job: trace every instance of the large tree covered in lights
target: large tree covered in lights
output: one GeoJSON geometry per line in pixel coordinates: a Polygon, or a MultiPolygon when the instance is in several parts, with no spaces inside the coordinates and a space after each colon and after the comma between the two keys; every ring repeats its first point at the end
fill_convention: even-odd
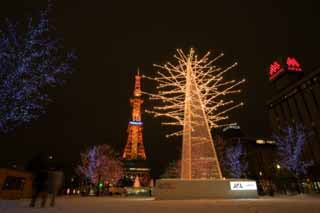
{"type": "Polygon", "coordinates": [[[94,146],[81,153],[81,162],[76,169],[79,174],[87,179],[92,183],[96,184],[99,182],[106,182],[114,184],[118,182],[123,176],[123,166],[121,161],[119,157],[111,147],[106,144],[94,146]]]}
{"type": "Polygon", "coordinates": [[[39,18],[30,17],[27,21],[27,26],[18,23],[6,22],[0,32],[0,132],[6,132],[20,125],[31,121],[37,118],[45,112],[45,106],[50,100],[48,92],[50,88],[64,83],[62,75],[71,72],[74,59],[74,52],[66,51],[61,44],[61,41],[53,36],[53,30],[49,25],[47,11],[41,13],[39,18]]]}
{"type": "Polygon", "coordinates": [[[241,92],[236,88],[246,80],[243,79],[239,81],[233,80],[226,81],[223,76],[237,65],[236,63],[224,69],[214,64],[223,54],[218,55],[212,59],[209,59],[210,52],[201,57],[195,54],[195,50],[191,49],[186,55],[182,50],[177,50],[177,54],[175,55],[176,63],[167,63],[163,65],[155,65],[159,70],[156,77],[146,77],[152,80],[156,81],[158,85],[155,93],[146,93],[157,105],[147,112],[151,113],[156,117],[165,117],[169,119],[167,122],[163,122],[164,125],[175,125],[182,126],[183,130],[169,134],[168,136],[183,135],[181,169],[181,179],[196,179],[200,178],[215,179],[221,179],[222,176],[210,129],[228,125],[236,125],[233,123],[228,123],[228,112],[238,107],[243,105],[243,103],[234,103],[234,101],[225,99],[227,95],[241,92]]]}

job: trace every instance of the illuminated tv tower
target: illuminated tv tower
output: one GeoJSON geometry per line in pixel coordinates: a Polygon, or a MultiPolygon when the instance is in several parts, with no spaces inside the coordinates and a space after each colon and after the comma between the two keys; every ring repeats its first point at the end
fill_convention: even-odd
{"type": "Polygon", "coordinates": [[[124,150],[122,157],[125,160],[146,160],[146,156],[143,143],[143,123],[141,119],[141,106],[143,102],[141,98],[141,77],[138,70],[137,74],[135,76],[135,86],[133,94],[133,97],[130,101],[132,108],[132,119],[133,120],[129,121],[128,128],[127,133],[128,131],[128,136],[127,143],[124,150]]]}

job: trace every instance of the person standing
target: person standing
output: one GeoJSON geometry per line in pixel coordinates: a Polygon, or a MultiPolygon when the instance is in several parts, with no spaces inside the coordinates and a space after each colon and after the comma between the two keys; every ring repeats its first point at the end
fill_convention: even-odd
{"type": "Polygon", "coordinates": [[[47,189],[48,187],[48,171],[46,170],[42,170],[36,173],[35,174],[33,181],[33,193],[30,205],[30,207],[35,207],[35,204],[38,197],[40,196],[42,200],[41,203],[41,207],[45,207],[46,202],[48,193],[47,189]]]}
{"type": "Polygon", "coordinates": [[[54,169],[49,172],[49,192],[51,195],[50,206],[53,207],[55,206],[55,201],[56,197],[58,194],[62,186],[64,178],[64,174],[62,170],[60,169],[54,169]]]}
{"type": "Polygon", "coordinates": [[[28,163],[26,169],[31,172],[32,172],[33,176],[32,189],[33,187],[32,198],[30,203],[30,207],[35,207],[36,199],[40,196],[42,200],[41,205],[41,207],[44,207],[46,203],[47,196],[48,182],[48,174],[46,157],[44,153],[39,153],[31,159],[28,163]]]}

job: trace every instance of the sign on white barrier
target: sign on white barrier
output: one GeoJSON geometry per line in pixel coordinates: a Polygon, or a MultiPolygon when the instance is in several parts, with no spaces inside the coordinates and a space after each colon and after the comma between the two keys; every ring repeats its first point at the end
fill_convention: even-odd
{"type": "Polygon", "coordinates": [[[230,186],[231,190],[257,190],[257,186],[255,181],[230,181],[230,186]]]}

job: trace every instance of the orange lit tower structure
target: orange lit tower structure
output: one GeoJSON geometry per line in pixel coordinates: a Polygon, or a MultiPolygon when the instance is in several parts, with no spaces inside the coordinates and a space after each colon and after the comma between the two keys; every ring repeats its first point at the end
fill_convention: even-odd
{"type": "Polygon", "coordinates": [[[141,119],[141,106],[143,103],[141,96],[141,77],[138,70],[138,72],[135,76],[135,85],[133,94],[133,98],[130,99],[130,103],[132,107],[132,120],[128,124],[128,130],[127,128],[128,136],[127,143],[124,150],[122,157],[124,161],[125,165],[125,174],[133,179],[136,176],[138,176],[149,179],[149,169],[146,165],[146,159],[147,159],[143,143],[143,123],[141,119]]]}
{"type": "Polygon", "coordinates": [[[143,102],[141,98],[141,77],[138,71],[138,73],[135,77],[135,81],[134,96],[130,101],[132,108],[132,119],[133,120],[129,121],[128,128],[128,139],[123,154],[123,159],[128,160],[135,160],[139,159],[142,160],[146,160],[146,156],[143,143],[143,134],[142,132],[143,128],[143,124],[141,120],[141,106],[143,102]]]}

